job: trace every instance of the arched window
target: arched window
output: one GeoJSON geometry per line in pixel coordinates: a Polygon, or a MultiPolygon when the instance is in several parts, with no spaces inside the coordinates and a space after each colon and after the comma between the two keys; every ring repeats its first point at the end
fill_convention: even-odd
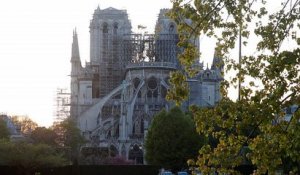
{"type": "Polygon", "coordinates": [[[117,33],[118,27],[118,23],[114,23],[113,30],[113,34],[116,35],[117,33]]]}
{"type": "Polygon", "coordinates": [[[153,91],[153,97],[156,98],[158,97],[158,89],[157,89],[153,91]]]}
{"type": "Polygon", "coordinates": [[[132,82],[133,82],[134,88],[137,89],[140,83],[140,79],[136,77],[137,78],[134,78],[132,82]]]}
{"type": "Polygon", "coordinates": [[[108,24],[107,23],[103,23],[103,33],[108,33],[108,24]]]}
{"type": "Polygon", "coordinates": [[[169,31],[170,33],[174,33],[175,29],[175,27],[174,23],[171,23],[169,26],[169,31]]]}
{"type": "Polygon", "coordinates": [[[147,96],[148,98],[152,98],[152,91],[150,90],[147,91],[147,96]]]}
{"type": "Polygon", "coordinates": [[[110,149],[109,152],[110,155],[108,156],[115,157],[117,154],[118,156],[118,149],[113,145],[112,145],[108,148],[110,149]]]}
{"type": "Polygon", "coordinates": [[[138,93],[138,98],[141,98],[142,96],[142,94],[140,90],[138,93]]]}
{"type": "Polygon", "coordinates": [[[148,79],[147,84],[149,89],[153,90],[157,89],[157,84],[158,86],[157,79],[154,77],[152,77],[148,79]]]}
{"type": "Polygon", "coordinates": [[[145,120],[141,119],[141,133],[144,134],[144,128],[145,130],[144,125],[144,121],[145,120]]]}
{"type": "Polygon", "coordinates": [[[141,145],[133,144],[135,145],[131,145],[130,148],[128,158],[130,160],[134,160],[136,164],[143,164],[143,152],[142,147],[141,145]]]}

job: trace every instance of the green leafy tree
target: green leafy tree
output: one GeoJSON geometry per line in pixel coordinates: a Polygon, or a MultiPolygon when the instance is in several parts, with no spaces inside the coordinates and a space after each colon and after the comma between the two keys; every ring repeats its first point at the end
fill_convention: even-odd
{"type": "Polygon", "coordinates": [[[67,164],[67,160],[59,153],[53,148],[48,145],[42,144],[33,144],[25,142],[10,142],[7,140],[0,140],[0,165],[15,166],[20,174],[30,174],[38,168],[51,167],[63,166],[67,164]]]}
{"type": "Polygon", "coordinates": [[[63,121],[53,126],[53,129],[56,133],[58,137],[57,139],[57,143],[62,146],[62,148],[66,150],[66,152],[70,152],[70,156],[69,157],[73,163],[77,163],[78,161],[79,153],[79,149],[81,145],[85,143],[85,140],[81,133],[79,129],[76,125],[76,123],[72,118],[68,118],[63,121]]]}
{"type": "Polygon", "coordinates": [[[145,144],[146,152],[146,159],[149,164],[160,165],[166,168],[177,170],[187,167],[187,159],[193,158],[197,155],[197,151],[200,146],[201,142],[200,136],[196,132],[193,121],[191,116],[185,114],[177,107],[176,107],[167,112],[164,110],[159,113],[154,117],[148,132],[147,135],[145,144]]]}
{"type": "Polygon", "coordinates": [[[5,121],[4,120],[0,118],[0,139],[8,139],[9,138],[9,134],[10,134],[5,121]]]}
{"type": "Polygon", "coordinates": [[[176,72],[171,75],[172,88],[167,96],[179,105],[181,100],[187,97],[188,91],[187,84],[180,80],[185,80],[189,77],[193,77],[197,72],[192,66],[200,54],[190,40],[200,35],[216,39],[216,54],[223,58],[226,73],[238,72],[235,77],[223,82],[222,90],[223,98],[215,108],[205,109],[195,107],[191,108],[198,132],[212,138],[216,144],[212,145],[207,144],[200,148],[198,158],[188,163],[198,166],[204,174],[215,172],[236,174],[235,168],[245,163],[245,157],[255,168],[255,174],[274,173],[281,168],[287,173],[300,174],[300,139],[299,135],[300,129],[299,123],[300,115],[299,109],[300,105],[300,39],[296,31],[300,30],[300,12],[300,1],[284,0],[275,8],[277,1],[270,1],[236,0],[232,1],[222,0],[196,0],[192,1],[172,0],[173,6],[170,16],[177,22],[180,39],[179,46],[183,47],[184,51],[179,57],[181,63],[185,69],[185,72],[176,72]],[[255,50],[253,54],[243,54],[240,62],[233,61],[232,54],[238,40],[243,50],[255,50]],[[236,102],[228,98],[227,90],[230,85],[237,86],[241,82],[240,97],[236,102]],[[288,108],[292,105],[298,105],[288,119],[284,109],[288,108]],[[288,48],[284,46],[288,43],[288,48]]]}
{"type": "Polygon", "coordinates": [[[58,145],[56,141],[58,137],[58,135],[52,129],[43,127],[38,127],[31,133],[30,137],[33,141],[35,143],[41,143],[49,145],[54,146],[58,145]]]}

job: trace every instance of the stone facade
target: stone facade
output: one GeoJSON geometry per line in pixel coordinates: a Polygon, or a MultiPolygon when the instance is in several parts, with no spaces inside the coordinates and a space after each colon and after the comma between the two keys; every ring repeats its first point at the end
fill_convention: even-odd
{"type": "MultiPolygon", "coordinates": [[[[83,68],[80,60],[77,33],[74,30],[73,37],[71,64],[72,65],[71,78],[71,117],[77,120],[78,126],[89,142],[82,150],[94,149],[106,151],[108,156],[112,156],[119,155],[133,160],[137,163],[143,163],[143,144],[147,129],[151,123],[153,115],[157,113],[164,108],[168,110],[173,104],[165,100],[165,98],[169,85],[168,81],[170,72],[181,69],[176,56],[182,50],[177,47],[178,38],[176,26],[175,22],[165,16],[167,9],[161,9],[156,25],[156,30],[155,34],[135,34],[131,32],[131,25],[126,10],[119,10],[112,8],[108,8],[102,10],[98,7],[95,11],[90,24],[90,37],[91,42],[90,55],[90,61],[83,68]]],[[[189,99],[184,103],[187,105],[194,104],[202,106],[214,106],[221,98],[219,90],[222,78],[220,69],[216,65],[219,59],[215,56],[212,68],[203,70],[194,78],[189,80],[191,94],[189,99]]],[[[199,63],[195,63],[201,68],[204,67],[199,63]]],[[[200,40],[196,40],[196,46],[200,40]]]]}
{"type": "Polygon", "coordinates": [[[10,135],[10,139],[11,141],[15,141],[24,140],[24,138],[22,134],[21,133],[21,126],[16,125],[12,122],[11,117],[4,114],[0,114],[0,120],[3,120],[5,122],[10,135]]]}

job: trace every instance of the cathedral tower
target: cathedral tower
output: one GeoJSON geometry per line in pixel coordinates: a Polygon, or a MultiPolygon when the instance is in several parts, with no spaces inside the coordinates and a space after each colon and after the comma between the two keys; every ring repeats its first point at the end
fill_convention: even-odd
{"type": "MultiPolygon", "coordinates": [[[[90,60],[82,67],[79,54],[77,31],[73,31],[73,38],[71,64],[72,64],[71,79],[71,116],[76,119],[78,127],[89,142],[81,148],[83,154],[87,157],[91,156],[96,151],[106,152],[103,156],[107,155],[113,157],[117,155],[133,160],[137,163],[143,163],[144,143],[148,128],[151,124],[154,115],[164,108],[168,110],[173,104],[169,102],[165,99],[167,92],[170,87],[169,81],[170,77],[170,72],[182,69],[178,62],[177,55],[184,50],[177,46],[178,40],[178,36],[176,23],[165,15],[168,9],[161,9],[156,24],[156,30],[154,34],[144,33],[131,33],[131,25],[126,10],[119,10],[111,7],[101,10],[99,6],[94,12],[92,20],[90,22],[90,60]]],[[[222,78],[219,70],[217,66],[219,59],[215,56],[212,68],[204,70],[202,68],[196,76],[188,80],[190,87],[190,95],[185,105],[213,106],[218,102],[221,97],[219,91],[222,78]]],[[[199,47],[199,40],[196,35],[195,42],[195,46],[199,47]]],[[[199,64],[200,68],[202,67],[197,59],[195,65],[199,64]]]]}
{"type": "Polygon", "coordinates": [[[120,84],[123,77],[124,71],[124,65],[122,65],[121,54],[121,41],[124,34],[131,34],[131,24],[128,18],[127,11],[125,10],[118,10],[114,8],[108,8],[102,10],[98,7],[95,11],[92,18],[90,25],[90,63],[95,73],[93,79],[93,98],[101,98],[103,97],[120,84]]]}

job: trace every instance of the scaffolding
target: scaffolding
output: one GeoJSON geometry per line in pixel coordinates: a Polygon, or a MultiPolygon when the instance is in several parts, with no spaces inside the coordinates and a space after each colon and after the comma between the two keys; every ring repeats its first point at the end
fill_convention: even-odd
{"type": "Polygon", "coordinates": [[[56,92],[55,103],[56,108],[54,113],[54,122],[60,122],[64,120],[65,119],[70,116],[70,93],[67,88],[57,88],[56,92]]]}
{"type": "Polygon", "coordinates": [[[122,68],[122,64],[119,56],[120,52],[120,36],[116,34],[102,33],[101,50],[101,59],[99,67],[99,96],[100,98],[105,96],[106,95],[120,84],[122,80],[124,72],[124,69],[122,68]]]}
{"type": "Polygon", "coordinates": [[[159,35],[153,34],[128,34],[123,37],[122,43],[122,49],[123,47],[122,53],[120,56],[125,62],[125,64],[137,63],[146,62],[162,62],[177,63],[177,54],[179,53],[179,49],[177,45],[178,41],[178,34],[157,34],[159,35]]]}

